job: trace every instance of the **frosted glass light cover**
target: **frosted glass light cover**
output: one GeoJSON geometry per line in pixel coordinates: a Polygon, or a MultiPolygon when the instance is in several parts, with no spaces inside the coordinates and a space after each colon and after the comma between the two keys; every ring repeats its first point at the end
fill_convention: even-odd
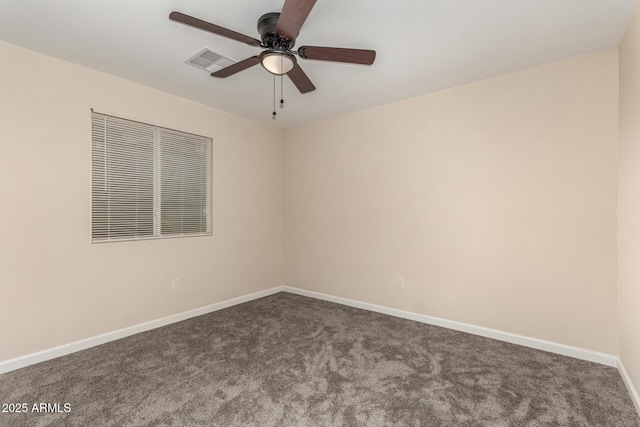
{"type": "Polygon", "coordinates": [[[267,53],[262,56],[261,61],[264,68],[271,73],[276,75],[280,75],[288,73],[295,65],[294,58],[289,55],[280,53],[267,53]]]}

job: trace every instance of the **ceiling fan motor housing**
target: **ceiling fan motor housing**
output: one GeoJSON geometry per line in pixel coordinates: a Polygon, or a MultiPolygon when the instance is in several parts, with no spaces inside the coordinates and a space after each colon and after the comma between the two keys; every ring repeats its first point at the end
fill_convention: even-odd
{"type": "Polygon", "coordinates": [[[280,36],[275,32],[280,15],[280,13],[274,12],[262,15],[258,20],[257,28],[264,46],[274,50],[289,51],[294,45],[296,40],[291,40],[280,36]]]}

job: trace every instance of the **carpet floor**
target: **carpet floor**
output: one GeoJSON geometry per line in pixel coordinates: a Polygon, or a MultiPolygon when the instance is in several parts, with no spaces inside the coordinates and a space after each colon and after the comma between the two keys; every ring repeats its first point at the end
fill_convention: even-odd
{"type": "Polygon", "coordinates": [[[287,293],[280,293],[0,375],[0,403],[4,404],[26,404],[27,412],[0,412],[1,426],[380,426],[640,426],[640,419],[620,376],[614,368],[481,337],[287,293]]]}

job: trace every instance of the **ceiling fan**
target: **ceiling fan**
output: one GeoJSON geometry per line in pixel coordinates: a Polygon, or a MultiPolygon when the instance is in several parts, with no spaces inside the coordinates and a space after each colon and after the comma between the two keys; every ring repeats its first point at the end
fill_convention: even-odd
{"type": "Polygon", "coordinates": [[[176,11],[170,13],[169,19],[253,46],[265,49],[258,55],[250,57],[215,72],[211,76],[221,78],[230,76],[260,63],[266,70],[275,75],[287,75],[302,94],[316,89],[313,84],[297,62],[295,55],[305,59],[319,60],[370,65],[375,61],[376,52],[372,50],[352,49],[331,47],[309,46],[301,46],[296,51],[292,50],[301,28],[314,5],[317,0],[286,0],[280,13],[266,13],[258,19],[257,27],[261,40],[242,34],[176,11]]]}

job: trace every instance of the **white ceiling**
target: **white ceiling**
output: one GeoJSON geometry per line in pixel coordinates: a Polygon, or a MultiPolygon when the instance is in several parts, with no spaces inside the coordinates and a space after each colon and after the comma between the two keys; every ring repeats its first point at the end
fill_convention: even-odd
{"type": "Polygon", "coordinates": [[[284,0],[1,0],[0,5],[0,39],[31,49],[262,122],[285,127],[386,103],[533,66],[618,45],[638,0],[348,0],[318,0],[301,31],[296,44],[374,49],[378,56],[372,66],[353,65],[300,59],[300,64],[318,89],[303,96],[285,77],[285,110],[279,110],[277,121],[271,121],[273,77],[258,65],[226,79],[213,78],[206,72],[183,63],[204,47],[238,61],[259,53],[258,49],[168,20],[169,12],[176,10],[259,39],[256,27],[257,19],[264,13],[281,11],[284,0]]]}

